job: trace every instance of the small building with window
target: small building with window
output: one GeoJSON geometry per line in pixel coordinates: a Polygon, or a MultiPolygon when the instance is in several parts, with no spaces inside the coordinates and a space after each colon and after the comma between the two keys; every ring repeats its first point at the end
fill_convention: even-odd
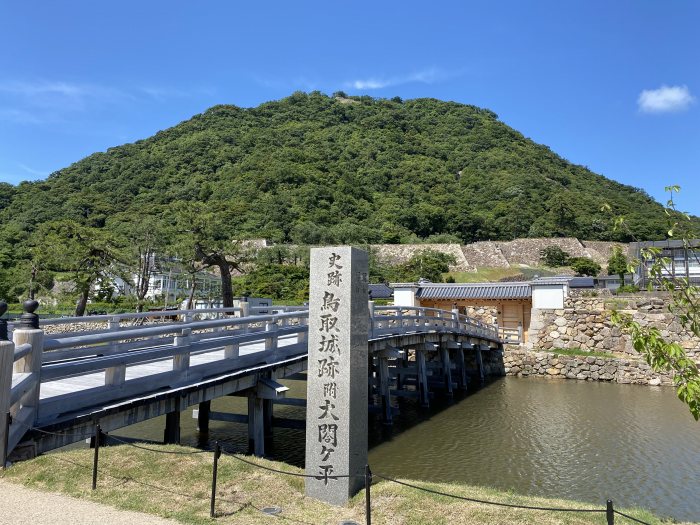
{"type": "Polygon", "coordinates": [[[700,284],[700,240],[694,239],[687,244],[682,240],[646,241],[648,242],[631,243],[630,250],[634,258],[640,261],[634,276],[634,284],[645,289],[650,283],[654,286],[653,280],[650,275],[650,269],[655,260],[663,259],[662,277],[670,279],[685,278],[691,283],[696,285],[700,284]],[[642,257],[643,250],[650,248],[660,249],[660,254],[654,258],[646,259],[642,257]]]}

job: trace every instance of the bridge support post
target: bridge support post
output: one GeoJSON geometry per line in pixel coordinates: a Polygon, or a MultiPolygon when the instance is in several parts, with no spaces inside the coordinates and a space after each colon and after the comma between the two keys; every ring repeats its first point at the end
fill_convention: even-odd
{"type": "Polygon", "coordinates": [[[477,343],[472,346],[475,350],[475,354],[479,377],[480,382],[483,383],[485,380],[485,376],[484,369],[482,352],[480,343],[477,343]]]}
{"type": "Polygon", "coordinates": [[[249,453],[259,457],[263,457],[265,453],[265,445],[264,440],[265,436],[264,421],[264,400],[257,396],[255,392],[251,392],[248,396],[248,423],[249,453]]]}
{"type": "Polygon", "coordinates": [[[429,389],[427,377],[426,359],[424,351],[421,347],[416,347],[415,352],[417,371],[417,383],[420,403],[422,407],[426,408],[429,407],[429,389]]]}
{"type": "Polygon", "coordinates": [[[393,409],[391,401],[391,382],[389,374],[389,358],[398,358],[400,355],[396,349],[390,348],[379,351],[377,355],[378,367],[378,380],[379,388],[378,392],[381,400],[383,424],[393,425],[393,409]]]}
{"type": "Polygon", "coordinates": [[[209,427],[211,408],[211,401],[205,401],[199,404],[197,417],[198,425],[198,431],[202,433],[209,433],[209,427]]]}
{"type": "Polygon", "coordinates": [[[181,401],[179,397],[173,400],[174,408],[171,412],[166,413],[166,423],[164,433],[164,438],[163,440],[165,444],[180,444],[180,430],[181,408],[181,401]]]}
{"type": "Polygon", "coordinates": [[[453,397],[453,390],[451,372],[451,363],[448,344],[444,342],[440,342],[440,350],[441,362],[444,384],[445,382],[445,387],[448,397],[453,397]]]}
{"type": "Polygon", "coordinates": [[[464,349],[462,344],[460,344],[459,348],[455,348],[456,364],[458,375],[458,387],[462,390],[467,390],[468,386],[467,374],[464,353],[464,349]]]}

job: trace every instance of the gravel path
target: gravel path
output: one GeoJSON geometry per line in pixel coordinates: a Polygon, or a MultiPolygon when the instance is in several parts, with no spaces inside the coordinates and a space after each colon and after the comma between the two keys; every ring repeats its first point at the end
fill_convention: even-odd
{"type": "Polygon", "coordinates": [[[164,525],[172,525],[176,522],[137,512],[119,510],[102,504],[53,493],[39,491],[0,480],[0,525],[164,525]]]}

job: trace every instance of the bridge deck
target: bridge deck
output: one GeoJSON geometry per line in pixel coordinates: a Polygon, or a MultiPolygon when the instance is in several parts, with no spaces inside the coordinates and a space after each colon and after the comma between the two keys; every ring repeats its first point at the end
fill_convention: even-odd
{"type": "MultiPolygon", "coordinates": [[[[93,388],[102,387],[105,383],[105,371],[81,375],[68,378],[45,382],[41,384],[40,400],[46,400],[59,395],[70,394],[93,388]]],[[[168,372],[173,370],[173,357],[144,364],[127,367],[126,372],[126,381],[168,372]]],[[[190,366],[194,366],[212,363],[217,361],[226,362],[224,349],[217,350],[199,354],[191,354],[190,359],[190,366]]],[[[263,360],[265,350],[265,342],[255,342],[240,346],[239,355],[244,356],[259,354],[263,360]]],[[[284,347],[297,343],[297,335],[282,337],[278,338],[278,347],[284,347]]]]}

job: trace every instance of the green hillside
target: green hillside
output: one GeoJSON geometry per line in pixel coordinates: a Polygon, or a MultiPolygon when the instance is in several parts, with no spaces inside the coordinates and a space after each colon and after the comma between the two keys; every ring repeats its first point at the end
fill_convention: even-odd
{"type": "Polygon", "coordinates": [[[611,204],[614,214],[625,216],[633,234],[644,239],[662,238],[665,232],[662,207],[641,190],[615,182],[569,162],[499,121],[493,112],[467,105],[430,99],[389,100],[366,97],[331,97],[317,93],[296,93],[287,98],[247,109],[222,104],[149,138],[91,155],[41,181],[13,186],[0,183],[0,265],[7,270],[28,257],[33,231],[44,222],[69,219],[84,226],[120,232],[125,221],[153,214],[155,222],[171,221],[174,210],[227,210],[227,235],[237,238],[256,237],[299,244],[338,243],[394,243],[446,238],[467,242],[525,237],[570,236],[587,239],[628,240],[626,233],[612,232],[610,217],[599,210],[604,202],[611,204]]]}
{"type": "Polygon", "coordinates": [[[429,99],[407,100],[376,100],[365,96],[342,101],[317,93],[296,95],[249,109],[220,105],[143,141],[117,147],[90,156],[52,175],[45,181],[3,188],[0,196],[1,222],[15,221],[25,229],[44,221],[68,217],[101,226],[112,213],[128,210],[141,212],[145,206],[183,201],[227,200],[242,214],[241,233],[298,243],[321,242],[391,242],[396,234],[405,237],[452,233],[466,241],[564,235],[590,239],[615,239],[599,209],[606,200],[627,217],[633,230],[642,238],[659,237],[664,231],[659,222],[660,207],[642,191],[612,181],[571,163],[497,120],[495,113],[472,106],[429,99]]]}

